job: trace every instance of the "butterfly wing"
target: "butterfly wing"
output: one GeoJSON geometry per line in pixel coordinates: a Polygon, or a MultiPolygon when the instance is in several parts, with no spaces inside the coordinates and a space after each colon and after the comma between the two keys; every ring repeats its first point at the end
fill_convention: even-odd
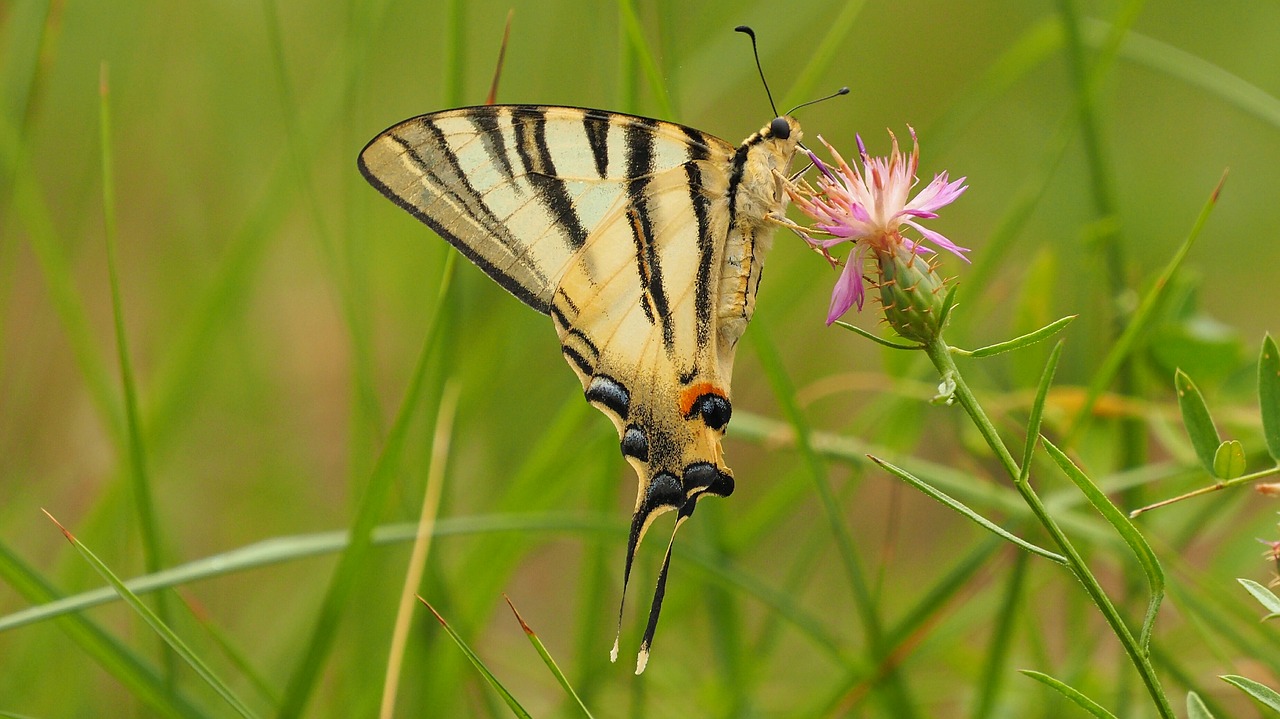
{"type": "Polygon", "coordinates": [[[652,140],[654,170],[677,165],[687,160],[691,146],[713,144],[723,149],[730,146],[716,138],[676,125],[621,114],[577,108],[523,105],[456,108],[403,121],[375,137],[359,155],[359,169],[374,187],[437,232],[517,298],[546,315],[553,292],[571,257],[584,245],[589,234],[625,191],[631,170],[628,143],[637,133],[628,129],[643,125],[652,140]]]}
{"type": "MultiPolygon", "coordinates": [[[[785,170],[799,133],[781,153],[767,143],[767,127],[737,148],[693,128],[629,115],[576,108],[533,106],[483,106],[432,113],[402,122],[373,139],[360,155],[360,170],[378,190],[431,227],[520,300],[553,318],[565,357],[581,381],[587,399],[615,423],[623,454],[638,474],[639,488],[627,549],[624,588],[637,548],[655,516],[678,509],[677,528],[704,495],[726,496],[733,491],[733,476],[724,464],[720,441],[730,416],[729,385],[734,346],[753,309],[760,268],[756,237],[765,235],[766,215],[781,209],[781,190],[771,173],[778,162],[785,170]]],[[[664,562],[641,651],[642,667],[657,620],[668,565],[664,562]]]]}

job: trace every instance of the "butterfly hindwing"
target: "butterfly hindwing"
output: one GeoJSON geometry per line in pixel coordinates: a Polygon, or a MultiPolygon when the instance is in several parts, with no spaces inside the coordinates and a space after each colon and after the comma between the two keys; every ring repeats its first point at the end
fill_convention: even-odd
{"type": "MultiPolygon", "coordinates": [[[[427,114],[399,123],[373,139],[360,155],[360,170],[378,190],[435,230],[512,294],[553,319],[565,358],[581,381],[587,399],[615,423],[622,453],[638,474],[639,488],[626,555],[624,590],[638,545],[656,516],[677,509],[677,527],[690,516],[702,495],[727,496],[733,489],[732,474],[724,463],[720,442],[731,411],[729,391],[735,345],[752,313],[766,241],[785,198],[777,173],[786,171],[801,133],[793,119],[780,118],[736,147],[692,128],[636,116],[580,108],[514,105],[470,107],[427,114]]],[[[643,668],[658,617],[670,554],[669,544],[641,649],[638,671],[643,668]]]]}

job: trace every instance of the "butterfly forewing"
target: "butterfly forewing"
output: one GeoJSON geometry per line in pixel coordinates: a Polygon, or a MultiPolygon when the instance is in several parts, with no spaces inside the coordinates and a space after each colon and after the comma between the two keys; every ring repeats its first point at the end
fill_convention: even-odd
{"type": "Polygon", "coordinates": [[[545,314],[559,277],[589,234],[626,191],[631,169],[628,140],[641,134],[653,140],[651,172],[687,162],[692,148],[711,143],[727,148],[726,142],[671,124],[600,111],[560,107],[524,106],[482,106],[444,111],[416,117],[389,128],[369,143],[360,155],[360,170],[377,189],[436,231],[515,296],[545,314]],[[643,133],[628,132],[642,122],[649,128],[643,133]]]}
{"type": "MultiPolygon", "coordinates": [[[[404,121],[379,135],[361,153],[359,165],[371,184],[440,234],[516,297],[553,318],[565,358],[580,379],[587,399],[614,421],[622,452],[638,475],[640,485],[627,550],[624,586],[640,541],[656,515],[679,509],[679,522],[691,515],[701,495],[727,496],[734,487],[719,444],[731,411],[728,397],[734,347],[753,310],[765,241],[784,205],[776,171],[785,171],[799,139],[799,126],[787,118],[788,132],[775,138],[769,126],[736,147],[692,128],[636,116],[577,108],[520,105],[471,107],[433,113],[404,121]]],[[[666,573],[665,559],[638,665],[643,668],[661,602],[666,573]]]]}

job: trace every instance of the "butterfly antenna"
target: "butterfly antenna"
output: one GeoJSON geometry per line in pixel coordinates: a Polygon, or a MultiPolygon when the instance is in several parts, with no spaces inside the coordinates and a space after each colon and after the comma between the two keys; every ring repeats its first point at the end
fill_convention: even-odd
{"type": "Polygon", "coordinates": [[[747,35],[751,38],[753,53],[759,74],[767,94],[770,104],[775,116],[779,116],[762,68],[758,52],[756,37],[753,29],[745,24],[735,27],[735,31],[743,33],[747,35]]]}
{"type": "Polygon", "coordinates": [[[486,102],[486,105],[492,105],[496,103],[497,93],[501,74],[504,66],[505,54],[508,43],[514,9],[510,9],[508,14],[496,66],[494,75],[486,102]]]}
{"type": "Polygon", "coordinates": [[[835,92],[823,97],[802,103],[794,107],[788,111],[787,115],[791,115],[798,109],[841,96],[846,95],[850,93],[850,88],[845,86],[835,92]]]}

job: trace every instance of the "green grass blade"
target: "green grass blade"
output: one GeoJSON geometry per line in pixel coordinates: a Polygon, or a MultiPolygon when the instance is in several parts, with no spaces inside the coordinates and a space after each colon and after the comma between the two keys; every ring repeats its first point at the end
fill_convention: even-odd
{"type": "MultiPolygon", "coordinates": [[[[147,466],[146,451],[139,415],[136,384],[128,344],[120,286],[117,251],[118,242],[115,209],[114,161],[112,139],[108,71],[105,63],[101,66],[99,90],[101,172],[107,271],[108,275],[118,362],[124,400],[125,422],[128,438],[128,460],[131,491],[134,499],[146,570],[150,573],[159,571],[163,563],[160,523],[156,513],[153,493],[147,466]]],[[[168,600],[163,592],[155,597],[157,615],[164,625],[173,623],[168,600]]],[[[176,658],[165,649],[166,667],[172,679],[176,671],[176,658]]]]}
{"type": "Polygon", "coordinates": [[[427,607],[459,648],[480,673],[485,680],[503,700],[510,709],[513,715],[526,719],[531,719],[530,715],[498,680],[458,633],[444,619],[425,599],[419,597],[420,601],[427,607]]]}
{"type": "Polygon", "coordinates": [[[523,619],[509,597],[504,594],[503,596],[519,624],[545,664],[583,715],[589,719],[593,719],[593,715],[586,707],[544,645],[540,639],[523,619]]]}
{"type": "Polygon", "coordinates": [[[978,698],[970,715],[975,719],[983,719],[992,715],[999,699],[1000,692],[1007,669],[1019,608],[1022,604],[1029,557],[1024,553],[1016,553],[1012,570],[1008,573],[1003,600],[994,616],[995,626],[987,653],[978,690],[978,698]]]}
{"type": "MultiPolygon", "coordinates": [[[[136,595],[271,565],[342,552],[351,543],[348,532],[339,530],[301,535],[278,537],[175,566],[155,574],[138,577],[124,583],[136,595]]],[[[589,517],[557,513],[465,516],[438,519],[433,532],[435,537],[489,534],[547,532],[554,531],[602,533],[622,533],[612,513],[589,517]]],[[[46,603],[0,617],[0,632],[83,611],[89,608],[118,600],[118,596],[110,586],[58,599],[33,599],[46,603]]],[[[372,534],[375,546],[410,543],[417,535],[416,522],[381,526],[372,534]]],[[[11,580],[0,563],[0,577],[11,580]]],[[[826,632],[826,628],[818,624],[818,631],[826,632]]],[[[794,608],[789,603],[783,608],[794,608]]]]}
{"type": "Polygon", "coordinates": [[[1061,331],[1075,319],[1078,315],[1071,315],[1059,319],[1044,327],[1016,338],[1003,342],[968,351],[957,353],[976,358],[988,357],[1023,348],[1053,336],[1061,331]]]}
{"type": "MultiPolygon", "coordinates": [[[[919,598],[885,634],[894,657],[903,660],[914,647],[932,628],[940,625],[940,617],[953,605],[964,590],[971,587],[979,573],[990,567],[994,555],[1005,546],[997,537],[988,537],[961,559],[927,591],[919,594],[919,598]]],[[[811,707],[801,710],[796,716],[823,716],[847,714],[855,708],[849,705],[852,697],[865,693],[878,680],[883,667],[868,666],[865,662],[848,662],[846,675],[811,707]]]]}
{"type": "Polygon", "coordinates": [[[1175,389],[1184,426],[1191,443],[1201,463],[1210,474],[1214,474],[1214,459],[1221,440],[1203,396],[1189,376],[1179,369],[1175,374],[1175,389]]]}
{"type": "MultiPolygon", "coordinates": [[[[246,650],[237,645],[231,634],[210,620],[206,612],[180,595],[179,599],[192,614],[195,620],[222,652],[227,661],[238,671],[243,679],[249,682],[262,700],[273,710],[278,709],[280,702],[279,691],[253,662],[246,650]]],[[[125,582],[126,588],[130,584],[125,582]]],[[[113,595],[117,596],[112,588],[113,595]]]]}
{"type": "Polygon", "coordinates": [[[1046,674],[1032,670],[1018,670],[1023,674],[1040,682],[1052,688],[1098,719],[1118,719],[1113,714],[1078,690],[1046,674]]]}
{"type": "Polygon", "coordinates": [[[905,470],[879,458],[872,456],[871,460],[895,476],[905,481],[925,494],[960,514],[981,527],[1029,552],[1043,557],[1060,564],[1067,564],[1067,559],[1061,555],[1026,541],[1009,532],[959,501],[939,490],[905,470]]]}
{"type": "Polygon", "coordinates": [[[1226,176],[1225,173],[1202,207],[1187,237],[1146,293],[1121,335],[1112,346],[1096,372],[1088,388],[1085,399],[1073,422],[1068,434],[1068,444],[1072,443],[1091,417],[1093,408],[1103,392],[1116,377],[1123,363],[1137,347],[1138,341],[1155,320],[1166,290],[1173,276],[1181,267],[1184,260],[1197,239],[1217,203],[1226,176]]]}
{"type": "Polygon", "coordinates": [[[174,651],[183,660],[220,696],[242,717],[251,717],[255,716],[197,655],[136,595],[129,591],[123,583],[95,554],[80,542],[65,528],[46,512],[47,516],[57,525],[64,535],[81,555],[115,590],[120,596],[174,651]]]}
{"type": "Polygon", "coordinates": [[[312,176],[306,170],[296,95],[287,67],[278,4],[275,0],[261,0],[268,42],[284,124],[286,164],[291,173],[294,189],[300,196],[310,219],[313,231],[336,291],[350,341],[352,382],[360,420],[371,428],[377,437],[382,435],[381,420],[382,412],[372,377],[372,364],[367,328],[356,300],[349,276],[344,278],[334,237],[322,209],[322,202],[315,188],[312,176]]]}
{"type": "MultiPolygon", "coordinates": [[[[797,447],[812,478],[842,561],[844,571],[852,589],[856,609],[866,637],[869,661],[876,663],[887,657],[882,622],[876,610],[846,522],[838,505],[825,468],[820,457],[811,443],[809,426],[796,401],[795,392],[772,343],[766,336],[764,327],[757,326],[750,334],[765,375],[795,434],[797,447]]],[[[898,671],[891,668],[886,678],[887,692],[884,698],[887,708],[901,718],[917,716],[910,695],[898,671]]]]}
{"type": "Polygon", "coordinates": [[[1196,692],[1190,691],[1187,696],[1187,719],[1214,719],[1213,715],[1196,692]]]}
{"type": "Polygon", "coordinates": [[[1252,580],[1244,578],[1237,578],[1237,581],[1270,613],[1263,619],[1269,619],[1280,615],[1280,597],[1278,597],[1266,587],[1252,580]]]}
{"type": "Polygon", "coordinates": [[[1280,351],[1274,338],[1268,333],[1264,338],[1260,352],[1258,367],[1258,389],[1262,426],[1268,452],[1274,461],[1280,462],[1280,351]]]}
{"type": "Polygon", "coordinates": [[[1045,437],[1040,439],[1049,455],[1062,472],[1072,481],[1089,502],[1113,527],[1136,557],[1148,582],[1150,596],[1141,632],[1138,639],[1144,652],[1148,651],[1155,620],[1165,592],[1165,574],[1158,559],[1145,538],[1126,514],[1119,510],[1084,472],[1060,449],[1045,437]]]}
{"type": "Polygon", "coordinates": [[[865,0],[846,0],[839,13],[826,27],[826,31],[815,47],[808,61],[795,78],[790,89],[783,97],[783,102],[778,111],[783,112],[796,105],[812,100],[819,94],[815,89],[817,81],[842,54],[847,51],[849,36],[860,12],[865,4],[865,0]]]}
{"type": "Polygon", "coordinates": [[[645,36],[632,0],[618,0],[618,6],[620,22],[625,29],[626,35],[639,63],[640,69],[647,80],[660,116],[669,120],[675,120],[674,109],[661,70],[658,66],[651,47],[645,36]]]}
{"type": "MultiPolygon", "coordinates": [[[[1274,127],[1280,127],[1280,99],[1271,94],[1199,56],[1136,32],[1127,31],[1120,47],[1121,56],[1131,61],[1180,80],[1210,95],[1215,96],[1274,127]]],[[[1112,34],[1112,25],[1100,21],[1086,18],[1082,20],[1082,28],[1087,41],[1095,45],[1100,44],[1104,36],[1112,34]]]]}
{"type": "Polygon", "coordinates": [[[1221,679],[1239,688],[1259,702],[1276,712],[1280,712],[1280,694],[1265,685],[1242,676],[1234,675],[1221,675],[1221,679]]]}
{"type": "MultiPolygon", "coordinates": [[[[156,669],[81,613],[65,613],[56,620],[59,626],[79,649],[94,660],[104,671],[115,679],[136,699],[162,716],[178,719],[198,719],[206,715],[196,707],[181,693],[170,688],[156,669]]],[[[47,606],[58,601],[56,592],[44,580],[25,564],[5,544],[0,544],[0,578],[19,595],[30,602],[47,606]]],[[[107,589],[114,599],[120,599],[113,589],[107,589]]]]}
{"type": "MultiPolygon", "coordinates": [[[[1017,39],[1013,40],[976,80],[968,85],[956,98],[953,105],[932,125],[922,129],[920,136],[929,138],[931,151],[945,151],[951,147],[963,130],[982,114],[984,110],[1005,96],[1030,73],[1061,51],[1063,40],[1062,22],[1051,15],[1029,26],[1017,39]]],[[[973,285],[981,288],[980,282],[973,285]]],[[[989,241],[983,251],[991,245],[989,241]]]]}
{"type": "Polygon", "coordinates": [[[42,280],[101,420],[110,433],[115,446],[123,453],[127,447],[120,403],[112,388],[113,384],[90,327],[87,311],[76,289],[71,262],[67,257],[53,221],[53,213],[42,195],[36,180],[37,174],[17,129],[0,116],[0,176],[12,178],[13,209],[18,223],[25,228],[27,240],[35,257],[42,280]]]}
{"type": "Polygon", "coordinates": [[[350,530],[350,542],[345,548],[334,571],[305,652],[301,656],[290,679],[279,715],[283,719],[301,716],[331,648],[347,601],[358,586],[358,576],[372,543],[372,533],[392,487],[410,422],[416,413],[444,308],[441,300],[447,295],[457,257],[457,253],[448,253],[438,291],[438,299],[426,332],[416,365],[385,443],[361,497],[350,530]]]}
{"type": "MultiPolygon", "coordinates": [[[[14,127],[22,127],[28,116],[39,66],[41,46],[46,42],[52,0],[27,0],[10,3],[7,9],[3,42],[0,46],[4,48],[0,61],[0,116],[14,127]]],[[[0,186],[10,187],[7,176],[0,176],[0,186]]]]}
{"type": "Polygon", "coordinates": [[[380,718],[389,719],[394,715],[405,654],[413,622],[415,588],[420,587],[432,549],[451,444],[459,390],[458,385],[452,382],[445,385],[438,405],[422,502],[420,507],[417,532],[406,568],[391,637],[379,714],[380,718]]]}

